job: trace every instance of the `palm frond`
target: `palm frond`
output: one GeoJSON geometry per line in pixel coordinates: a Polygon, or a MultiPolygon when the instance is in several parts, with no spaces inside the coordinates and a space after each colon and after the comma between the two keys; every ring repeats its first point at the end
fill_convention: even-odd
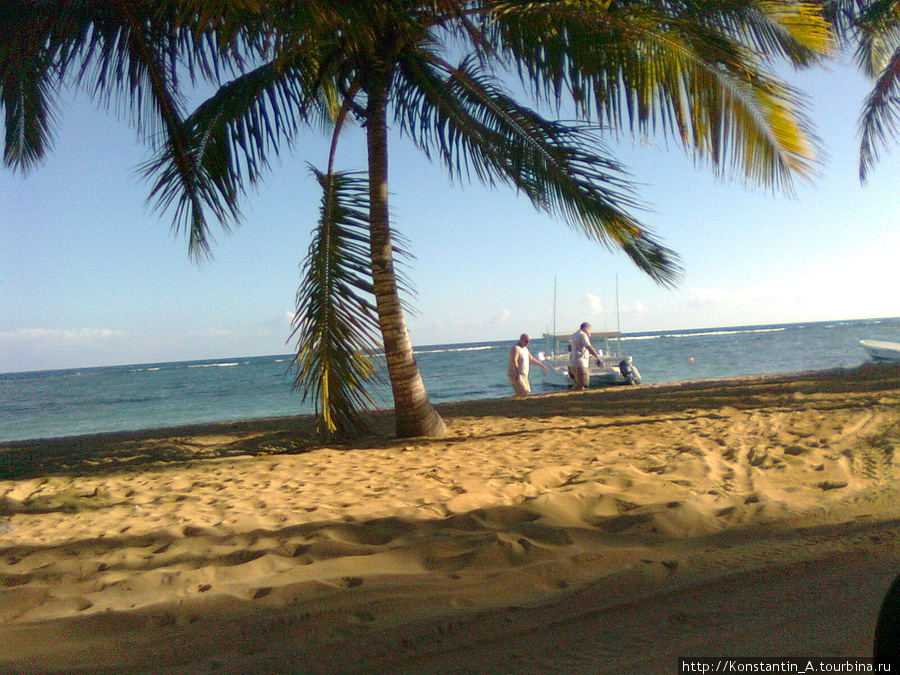
{"type": "Polygon", "coordinates": [[[379,328],[372,299],[372,285],[368,245],[368,181],[364,175],[353,173],[324,173],[312,170],[323,191],[320,219],[303,266],[304,274],[297,296],[297,308],[292,336],[297,339],[297,353],[291,365],[296,371],[294,387],[303,391],[303,400],[314,399],[319,431],[326,434],[355,435],[368,428],[363,410],[375,403],[366,388],[376,376],[377,371],[372,361],[378,346],[379,328]]]}
{"type": "Polygon", "coordinates": [[[114,10],[95,19],[90,28],[98,36],[83,48],[83,64],[77,81],[93,88],[94,95],[102,101],[127,100],[132,118],[142,135],[156,148],[157,156],[140,168],[145,177],[158,176],[149,198],[161,212],[174,206],[173,229],[188,232],[189,253],[196,258],[208,256],[210,249],[210,227],[207,211],[211,213],[226,231],[239,220],[237,193],[232,177],[217,172],[217,154],[204,152],[204,138],[187,119],[186,100],[180,80],[183,57],[187,61],[192,79],[199,72],[211,73],[216,68],[213,64],[226,50],[216,53],[197,27],[185,22],[179,3],[164,2],[137,15],[134,7],[114,10]]]}
{"type": "Polygon", "coordinates": [[[152,167],[173,190],[153,190],[164,208],[175,204],[174,229],[189,232],[189,251],[198,258],[209,252],[207,209],[227,228],[238,219],[234,188],[209,171],[199,159],[197,136],[186,122],[186,104],[179,77],[186,71],[190,76],[213,74],[219,60],[231,58],[236,50],[211,41],[220,22],[212,18],[213,4],[219,13],[241,6],[217,0],[206,3],[203,13],[198,13],[196,3],[185,0],[138,0],[128,3],[47,1],[39,3],[13,0],[0,9],[0,95],[6,114],[5,162],[23,169],[42,158],[49,136],[48,92],[67,83],[89,92],[100,104],[123,106],[142,137],[165,159],[152,167]]]}
{"type": "Polygon", "coordinates": [[[717,173],[738,176],[752,184],[792,192],[795,177],[809,179],[814,173],[815,140],[802,113],[802,98],[767,70],[768,50],[802,64],[826,52],[830,43],[827,25],[810,3],[790,3],[807,11],[802,17],[786,9],[788,3],[732,0],[721,1],[579,3],[573,0],[556,3],[508,2],[498,11],[492,37],[502,54],[517,66],[521,80],[541,99],[558,104],[571,95],[582,114],[594,117],[611,131],[623,131],[640,137],[659,134],[676,139],[699,161],[709,164],[717,173]]]}
{"type": "MultiPolygon", "coordinates": [[[[190,139],[190,152],[198,180],[192,185],[183,180],[177,168],[181,154],[175,145],[169,144],[159,149],[155,157],[143,167],[144,175],[155,180],[151,197],[160,211],[178,203],[177,215],[193,217],[196,211],[181,206],[198,192],[206,208],[210,209],[224,226],[238,218],[237,201],[248,185],[256,183],[268,167],[271,158],[291,146],[298,130],[303,127],[325,128],[331,121],[338,96],[332,74],[328,70],[328,49],[316,44],[309,45],[299,36],[299,43],[276,51],[273,57],[241,72],[230,81],[222,85],[183,122],[190,139]]],[[[264,36],[250,36],[245,44],[242,66],[246,68],[251,57],[261,61],[271,49],[264,36]]]]}
{"type": "Polygon", "coordinates": [[[852,43],[857,39],[855,24],[861,5],[868,0],[819,0],[823,17],[831,28],[836,41],[842,47],[852,43]]]}
{"type": "Polygon", "coordinates": [[[455,69],[433,59],[406,59],[401,65],[396,101],[401,126],[426,153],[437,153],[456,178],[476,177],[486,183],[505,182],[527,195],[535,207],[562,218],[569,226],[604,246],[622,248],[641,269],[662,285],[673,285],[681,275],[676,255],[656,241],[652,233],[628,212],[641,207],[621,165],[612,159],[597,134],[584,124],[550,121],[506,95],[497,81],[468,59],[455,69]]]}
{"type": "Polygon", "coordinates": [[[876,80],[874,88],[865,101],[859,124],[861,133],[859,172],[861,182],[866,183],[869,174],[879,159],[879,148],[884,146],[890,138],[896,138],[900,133],[900,49],[897,49],[889,60],[876,80]]]}
{"type": "Polygon", "coordinates": [[[24,2],[10,2],[0,5],[0,102],[4,117],[4,163],[15,170],[24,172],[38,164],[44,157],[52,139],[54,100],[60,80],[54,40],[48,40],[47,36],[51,29],[50,15],[24,2]]]}
{"type": "Polygon", "coordinates": [[[856,44],[855,61],[861,72],[874,81],[873,88],[864,102],[859,121],[860,137],[859,172],[860,182],[865,183],[879,158],[879,153],[891,138],[896,138],[900,132],[900,27],[900,3],[895,0],[825,0],[826,12],[843,44],[856,44]]]}
{"type": "Polygon", "coordinates": [[[697,0],[686,4],[682,17],[688,19],[693,26],[704,26],[714,32],[722,32],[750,48],[758,58],[766,60],[783,60],[794,66],[803,67],[818,64],[834,50],[835,38],[823,7],[820,3],[800,0],[722,0],[712,3],[705,0],[697,0]]]}
{"type": "Polygon", "coordinates": [[[12,169],[24,172],[37,164],[43,159],[52,136],[53,114],[53,99],[56,89],[55,78],[48,76],[49,67],[46,59],[40,54],[29,55],[20,52],[16,58],[18,62],[14,71],[7,64],[8,54],[0,55],[0,101],[4,114],[4,164],[12,169]]]}
{"type": "Polygon", "coordinates": [[[158,211],[165,211],[174,205],[176,229],[186,224],[191,234],[191,251],[205,252],[208,248],[208,227],[203,209],[209,209],[226,229],[239,217],[238,200],[248,184],[257,182],[269,164],[270,154],[277,154],[283,145],[289,145],[298,127],[316,116],[309,113],[315,106],[298,82],[299,78],[286,75],[281,62],[269,62],[243,74],[221,87],[182,122],[174,122],[180,133],[169,137],[180,139],[181,143],[170,142],[159,148],[155,156],[141,167],[143,175],[154,182],[151,197],[158,211]]]}
{"type": "Polygon", "coordinates": [[[861,3],[855,8],[855,12],[851,14],[853,33],[857,41],[855,59],[861,71],[870,78],[879,78],[900,45],[900,5],[894,0],[875,0],[861,3]]]}

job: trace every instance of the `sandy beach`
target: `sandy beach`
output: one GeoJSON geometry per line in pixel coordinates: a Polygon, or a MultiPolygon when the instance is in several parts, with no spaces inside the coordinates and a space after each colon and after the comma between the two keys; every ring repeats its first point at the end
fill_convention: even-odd
{"type": "Polygon", "coordinates": [[[442,439],[392,439],[390,413],[380,414],[373,436],[350,444],[316,445],[308,418],[287,418],[0,445],[0,673],[306,673],[357,672],[422,673],[676,673],[679,656],[870,656],[875,619],[882,596],[900,569],[900,366],[867,365],[855,370],[610,389],[441,405],[450,435],[442,439]]]}

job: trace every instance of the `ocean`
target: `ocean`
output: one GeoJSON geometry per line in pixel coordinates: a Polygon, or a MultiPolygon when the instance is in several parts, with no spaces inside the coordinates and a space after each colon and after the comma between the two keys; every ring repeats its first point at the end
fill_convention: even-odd
{"type": "MultiPolygon", "coordinates": [[[[268,356],[0,374],[0,442],[293,415],[313,412],[313,406],[292,389],[291,355],[268,356]]],[[[900,342],[900,317],[896,318],[750,326],[623,334],[622,350],[633,357],[645,384],[857,367],[869,359],[858,343],[862,338],[900,342]]],[[[432,402],[498,398],[513,394],[505,374],[507,353],[515,338],[507,341],[424,346],[416,348],[416,357],[432,402]]],[[[540,369],[532,368],[533,394],[551,390],[540,383],[540,369]]],[[[388,388],[376,393],[380,406],[391,406],[388,388]]],[[[535,355],[544,348],[541,338],[534,336],[530,349],[535,355]]]]}

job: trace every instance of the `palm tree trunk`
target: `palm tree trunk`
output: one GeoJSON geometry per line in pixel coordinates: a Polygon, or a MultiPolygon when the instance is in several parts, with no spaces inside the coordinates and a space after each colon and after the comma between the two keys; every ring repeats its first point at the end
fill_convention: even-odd
{"type": "Polygon", "coordinates": [[[375,86],[368,92],[368,105],[366,125],[370,192],[370,237],[374,290],[378,315],[394,402],[397,437],[415,437],[420,436],[439,437],[446,434],[445,424],[430,402],[415,359],[406,326],[398,291],[394,268],[388,204],[388,168],[386,102],[386,86],[375,86]]]}

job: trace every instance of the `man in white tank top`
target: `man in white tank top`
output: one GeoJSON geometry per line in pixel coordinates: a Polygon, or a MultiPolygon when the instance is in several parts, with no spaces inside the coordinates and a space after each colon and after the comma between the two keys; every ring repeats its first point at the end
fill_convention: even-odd
{"type": "Polygon", "coordinates": [[[531,389],[528,377],[530,362],[538,365],[546,371],[549,368],[531,355],[527,346],[530,341],[528,334],[523,333],[520,337],[519,342],[510,349],[508,360],[508,377],[513,387],[516,396],[525,396],[529,394],[531,389]]]}

